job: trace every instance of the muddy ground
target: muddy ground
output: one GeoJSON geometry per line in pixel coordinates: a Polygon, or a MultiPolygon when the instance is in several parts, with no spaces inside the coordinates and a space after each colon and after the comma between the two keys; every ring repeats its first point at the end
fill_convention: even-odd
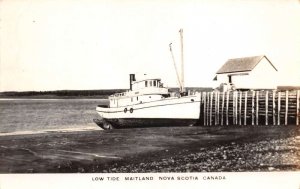
{"type": "Polygon", "coordinates": [[[53,132],[40,134],[3,136],[0,137],[0,173],[62,173],[85,172],[91,173],[95,172],[102,173],[113,172],[117,173],[172,172],[198,172],[265,171],[300,171],[300,126],[291,125],[289,126],[250,126],[174,127],[140,128],[112,130],[108,131],[103,130],[70,132],[65,133],[53,132]]]}

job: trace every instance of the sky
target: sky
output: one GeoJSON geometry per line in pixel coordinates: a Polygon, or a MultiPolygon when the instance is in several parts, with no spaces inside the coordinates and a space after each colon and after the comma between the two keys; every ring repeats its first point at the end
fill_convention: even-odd
{"type": "Polygon", "coordinates": [[[139,0],[1,0],[0,5],[0,91],[26,91],[31,90],[38,91],[70,89],[75,90],[129,88],[129,73],[145,73],[162,78],[163,82],[170,87],[177,86],[176,75],[168,45],[171,41],[176,62],[180,64],[180,42],[179,29],[183,28],[185,85],[191,87],[210,87],[216,72],[228,59],[251,56],[266,55],[278,70],[278,85],[300,85],[300,0],[264,0],[260,1],[240,0],[172,0],[156,0],[152,1],[139,0]]]}

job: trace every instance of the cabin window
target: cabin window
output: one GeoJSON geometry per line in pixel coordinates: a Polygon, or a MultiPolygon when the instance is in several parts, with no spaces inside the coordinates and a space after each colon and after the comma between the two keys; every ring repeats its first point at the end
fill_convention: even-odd
{"type": "Polygon", "coordinates": [[[163,83],[159,82],[159,87],[163,88],[163,83]]]}
{"type": "Polygon", "coordinates": [[[136,97],[136,98],[138,102],[138,97],[136,97]]]}
{"type": "Polygon", "coordinates": [[[148,85],[148,81],[145,81],[145,87],[149,86],[148,85]]]}
{"type": "Polygon", "coordinates": [[[150,86],[152,86],[152,81],[148,81],[150,82],[150,86]]]}
{"type": "Polygon", "coordinates": [[[157,80],[153,81],[153,86],[156,86],[156,81],[157,80]]]}

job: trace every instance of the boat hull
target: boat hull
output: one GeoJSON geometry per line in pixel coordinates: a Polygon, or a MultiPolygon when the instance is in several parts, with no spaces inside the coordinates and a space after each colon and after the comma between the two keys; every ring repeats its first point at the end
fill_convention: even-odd
{"type": "MultiPolygon", "coordinates": [[[[187,96],[178,98],[168,98],[157,101],[149,102],[114,108],[97,107],[96,109],[103,121],[103,123],[111,125],[111,127],[115,128],[138,127],[168,126],[187,126],[194,125],[198,121],[200,112],[200,97],[196,95],[191,96],[187,96]]],[[[99,126],[102,124],[98,124],[99,126]]]]}

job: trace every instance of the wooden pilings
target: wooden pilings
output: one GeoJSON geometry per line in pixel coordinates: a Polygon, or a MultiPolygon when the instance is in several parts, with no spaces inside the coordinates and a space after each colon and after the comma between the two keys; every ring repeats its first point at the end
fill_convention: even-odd
{"type": "Polygon", "coordinates": [[[224,92],[200,92],[200,103],[201,101],[199,120],[200,125],[276,125],[286,125],[291,124],[300,125],[300,90],[296,91],[246,91],[242,92],[238,91],[224,92]]]}

